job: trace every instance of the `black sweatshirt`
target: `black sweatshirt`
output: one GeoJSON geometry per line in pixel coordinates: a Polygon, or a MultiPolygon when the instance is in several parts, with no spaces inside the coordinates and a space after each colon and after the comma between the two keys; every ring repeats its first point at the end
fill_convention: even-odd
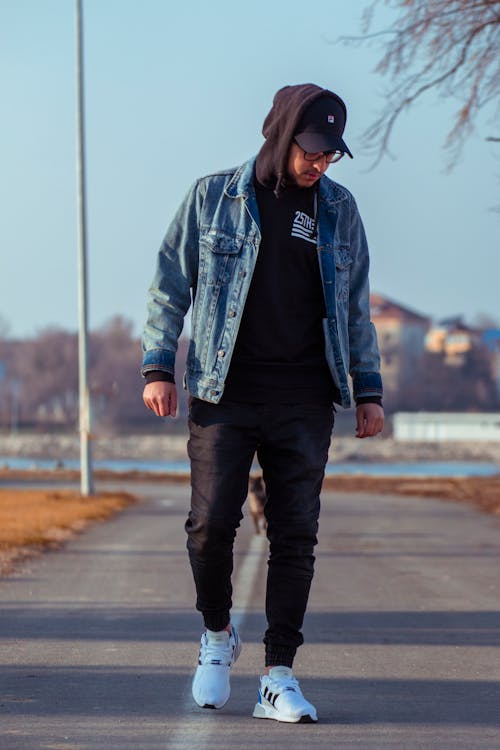
{"type": "Polygon", "coordinates": [[[231,362],[223,398],[227,401],[331,404],[340,398],[326,362],[322,320],[326,316],[315,237],[315,188],[286,187],[277,198],[272,189],[263,186],[255,179],[256,193],[261,225],[262,240],[231,362]]]}

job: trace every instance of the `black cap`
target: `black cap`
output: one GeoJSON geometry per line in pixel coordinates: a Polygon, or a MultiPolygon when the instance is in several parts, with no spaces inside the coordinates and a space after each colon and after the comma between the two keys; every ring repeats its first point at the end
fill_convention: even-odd
{"type": "Polygon", "coordinates": [[[302,115],[297,126],[294,138],[304,151],[314,153],[322,151],[338,150],[346,153],[352,158],[352,154],[342,138],[346,121],[347,111],[344,102],[336,95],[325,95],[314,100],[302,115]]]}

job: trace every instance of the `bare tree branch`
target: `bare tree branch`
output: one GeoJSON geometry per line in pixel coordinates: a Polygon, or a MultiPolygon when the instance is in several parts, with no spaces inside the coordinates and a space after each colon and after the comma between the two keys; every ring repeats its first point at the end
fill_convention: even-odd
{"type": "MultiPolygon", "coordinates": [[[[364,32],[363,37],[344,37],[340,40],[351,45],[385,39],[385,51],[374,70],[390,79],[391,87],[386,96],[386,104],[376,119],[363,134],[363,142],[366,149],[374,155],[374,167],[386,155],[391,156],[389,146],[392,133],[401,114],[409,109],[430,90],[436,90],[441,96],[456,99],[459,104],[455,117],[446,139],[445,146],[449,151],[451,167],[460,153],[466,138],[473,132],[479,112],[498,100],[500,92],[500,0],[478,0],[471,2],[464,0],[384,0],[385,5],[401,11],[389,29],[370,32],[377,10],[383,0],[373,0],[364,13],[362,24],[364,32]]],[[[484,140],[497,143],[500,139],[490,136],[484,140]]]]}

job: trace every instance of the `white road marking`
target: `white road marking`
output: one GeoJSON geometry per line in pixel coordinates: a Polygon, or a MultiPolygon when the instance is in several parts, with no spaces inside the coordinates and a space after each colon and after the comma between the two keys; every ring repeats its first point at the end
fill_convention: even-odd
{"type": "MultiPolygon", "coordinates": [[[[191,678],[183,696],[182,714],[181,723],[171,737],[167,738],[166,750],[205,750],[211,735],[217,728],[214,716],[215,711],[197,709],[194,705],[191,690],[191,678]]],[[[233,580],[233,608],[231,614],[231,622],[239,630],[243,624],[250,600],[263,554],[266,548],[267,540],[264,535],[254,535],[251,540],[248,550],[233,580]]],[[[193,644],[193,653],[197,652],[198,644],[193,644]]]]}
{"type": "Polygon", "coordinates": [[[267,540],[265,536],[260,534],[252,536],[248,551],[238,571],[238,575],[234,586],[233,605],[231,616],[231,623],[239,630],[244,620],[256,579],[260,562],[265,549],[267,540]]]}
{"type": "Polygon", "coordinates": [[[164,507],[170,507],[174,506],[174,502],[172,499],[168,499],[164,498],[166,499],[161,499],[158,504],[164,507]]]}

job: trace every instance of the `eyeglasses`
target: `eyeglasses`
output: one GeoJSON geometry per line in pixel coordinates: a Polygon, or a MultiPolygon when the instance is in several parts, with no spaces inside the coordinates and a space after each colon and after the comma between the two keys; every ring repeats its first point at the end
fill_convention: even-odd
{"type": "MultiPolygon", "coordinates": [[[[304,158],[306,161],[315,162],[320,160],[324,157],[326,158],[326,162],[330,164],[339,161],[345,154],[344,152],[336,150],[330,151],[322,151],[313,153],[311,152],[307,152],[302,149],[304,158]]],[[[299,144],[295,140],[294,142],[301,148],[299,144]]]]}

